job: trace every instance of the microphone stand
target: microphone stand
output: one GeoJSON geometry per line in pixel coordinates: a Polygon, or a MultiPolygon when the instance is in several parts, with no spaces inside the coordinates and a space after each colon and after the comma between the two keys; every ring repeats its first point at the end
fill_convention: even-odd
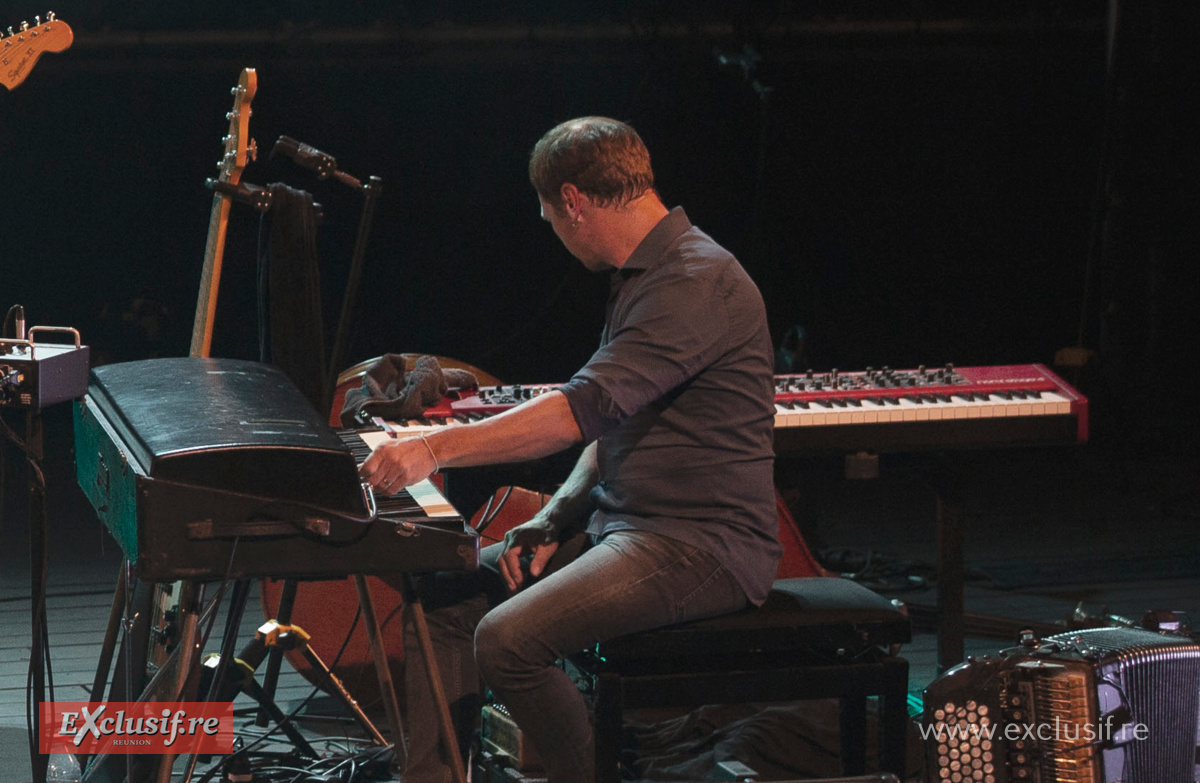
{"type": "Polygon", "coordinates": [[[371,229],[375,204],[382,187],[382,180],[376,176],[370,176],[367,183],[360,186],[364,198],[359,226],[344,294],[338,325],[330,358],[329,369],[330,376],[326,386],[327,398],[326,405],[331,404],[342,360],[349,338],[350,317],[354,310],[367,242],[371,229]]]}
{"type": "MultiPolygon", "coordinates": [[[[278,153],[284,154],[302,167],[315,172],[319,179],[333,179],[362,193],[364,200],[334,342],[328,367],[329,374],[323,390],[323,405],[326,410],[331,407],[340,365],[348,341],[349,323],[355,305],[367,242],[372,225],[375,203],[383,183],[379,177],[371,176],[366,184],[339,169],[333,156],[286,136],[281,136],[272,149],[271,158],[278,153]]],[[[262,688],[267,700],[273,699],[282,662],[282,649],[273,646],[267,658],[262,688]]],[[[397,762],[405,758],[402,728],[393,689],[390,697],[384,692],[384,700],[392,730],[397,762]]],[[[295,580],[289,579],[284,581],[278,607],[278,620],[285,624],[289,623],[296,596],[297,585],[295,580]]],[[[376,627],[365,581],[359,581],[360,602],[371,615],[368,624],[368,633],[376,627]]],[[[268,713],[264,706],[255,718],[258,726],[267,726],[268,713]]],[[[381,669],[378,657],[375,666],[382,680],[386,665],[381,669]]]]}
{"type": "Polygon", "coordinates": [[[336,159],[331,155],[287,136],[280,136],[273,148],[271,154],[272,159],[277,153],[285,155],[301,166],[315,172],[319,179],[333,179],[361,192],[364,198],[360,220],[337,328],[328,366],[330,374],[325,387],[325,407],[331,405],[343,356],[349,339],[350,320],[356,301],[366,247],[372,224],[375,203],[382,188],[382,179],[372,175],[365,184],[355,177],[337,168],[336,159]]]}

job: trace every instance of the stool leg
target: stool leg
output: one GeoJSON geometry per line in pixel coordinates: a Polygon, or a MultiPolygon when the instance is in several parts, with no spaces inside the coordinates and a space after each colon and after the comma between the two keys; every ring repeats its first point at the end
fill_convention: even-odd
{"type": "Polygon", "coordinates": [[[891,657],[884,660],[883,664],[885,669],[883,691],[881,697],[879,731],[880,767],[882,771],[891,772],[903,779],[906,771],[907,757],[906,749],[908,728],[907,697],[909,663],[904,658],[891,657]]]}
{"type": "Polygon", "coordinates": [[[866,741],[866,695],[860,691],[840,696],[840,710],[839,714],[840,734],[841,775],[862,775],[865,771],[866,741]]]}
{"type": "Polygon", "coordinates": [[[595,676],[594,717],[596,779],[597,783],[621,783],[620,767],[621,736],[623,723],[622,688],[621,679],[618,675],[601,673],[595,676]]]}

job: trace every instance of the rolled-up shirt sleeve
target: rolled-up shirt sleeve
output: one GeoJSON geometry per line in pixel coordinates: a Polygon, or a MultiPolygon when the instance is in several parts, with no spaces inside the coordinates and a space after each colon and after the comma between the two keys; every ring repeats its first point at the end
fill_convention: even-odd
{"type": "Polygon", "coordinates": [[[592,381],[576,376],[558,389],[565,394],[571,410],[586,444],[596,440],[619,423],[617,420],[605,420],[601,414],[603,391],[598,384],[592,381]]]}
{"type": "MultiPolygon", "coordinates": [[[[597,439],[636,413],[670,395],[673,390],[691,379],[725,350],[729,323],[728,308],[719,288],[703,284],[696,277],[674,276],[639,286],[619,317],[611,324],[612,330],[604,343],[570,381],[560,388],[566,396],[586,443],[597,439]]],[[[635,285],[643,281],[628,281],[635,285]]]]}

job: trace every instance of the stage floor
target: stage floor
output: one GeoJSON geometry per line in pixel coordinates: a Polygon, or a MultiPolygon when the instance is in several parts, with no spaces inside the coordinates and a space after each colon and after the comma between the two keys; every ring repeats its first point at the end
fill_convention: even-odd
{"type": "MultiPolygon", "coordinates": [[[[1196,523],[1200,513],[1200,460],[1156,452],[1138,454],[1090,446],[1079,449],[970,454],[957,462],[967,470],[964,546],[967,568],[966,611],[1012,619],[1014,628],[1025,622],[1063,623],[1077,611],[1138,619],[1147,610],[1177,610],[1200,620],[1200,578],[1196,523]]],[[[840,466],[803,461],[790,466],[790,500],[810,547],[889,597],[917,606],[932,605],[935,552],[934,498],[914,460],[884,457],[879,479],[852,482],[840,478],[840,466]]],[[[48,431],[47,469],[50,539],[47,610],[55,700],[87,700],[119,571],[120,554],[74,485],[68,461],[50,456],[64,444],[48,431]]],[[[25,488],[11,479],[5,483],[5,519],[0,535],[0,712],[0,783],[30,780],[25,707],[30,638],[28,515],[19,500],[25,488]]],[[[917,707],[923,688],[938,674],[935,634],[920,629],[901,653],[910,663],[910,705],[917,707]]],[[[298,707],[314,690],[307,680],[285,663],[277,697],[285,712],[298,707]]],[[[1016,641],[1004,633],[968,636],[967,654],[992,653],[1016,641]]],[[[249,640],[263,619],[256,588],[248,602],[238,641],[249,640]]],[[[358,735],[353,723],[342,718],[315,720],[312,733],[358,735]]],[[[330,698],[319,693],[304,711],[314,716],[338,710],[330,698]]],[[[216,651],[224,620],[219,618],[206,652],[216,651]]],[[[383,732],[387,724],[375,706],[367,704],[383,732]]],[[[234,709],[245,712],[253,702],[240,695],[234,709]]]]}

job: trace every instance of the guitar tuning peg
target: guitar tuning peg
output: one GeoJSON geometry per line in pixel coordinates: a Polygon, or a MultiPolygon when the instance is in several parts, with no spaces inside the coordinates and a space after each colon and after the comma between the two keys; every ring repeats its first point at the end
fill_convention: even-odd
{"type": "Polygon", "coordinates": [[[21,32],[26,32],[29,28],[29,24],[25,21],[24,20],[21,24],[20,28],[21,32]]]}
{"type": "Polygon", "coordinates": [[[41,22],[41,20],[40,16],[35,16],[35,26],[40,26],[41,22]]]}
{"type": "Polygon", "coordinates": [[[52,22],[56,20],[56,15],[54,11],[49,11],[47,17],[47,22],[52,22]]]}

